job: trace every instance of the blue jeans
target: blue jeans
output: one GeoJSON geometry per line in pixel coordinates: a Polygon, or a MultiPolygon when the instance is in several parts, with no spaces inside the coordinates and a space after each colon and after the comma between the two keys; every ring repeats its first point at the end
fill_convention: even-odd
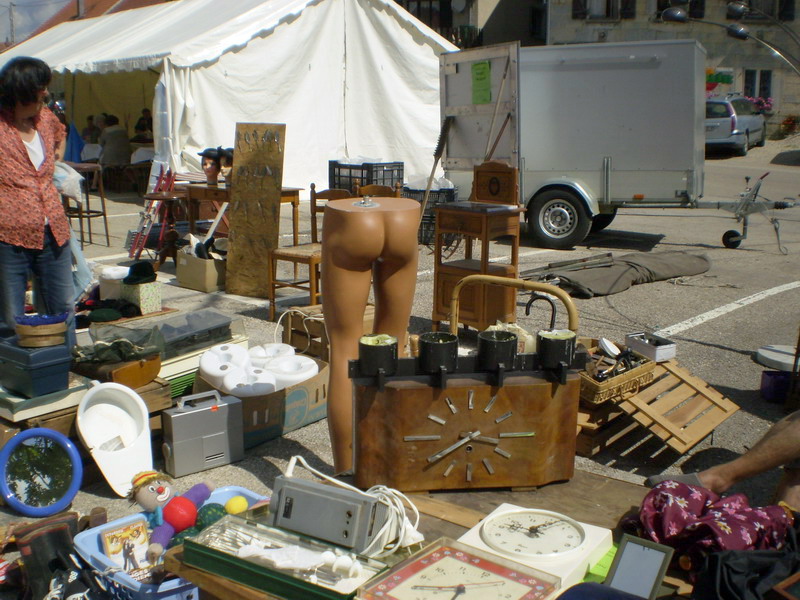
{"type": "Polygon", "coordinates": [[[15,317],[24,314],[25,295],[29,274],[34,276],[34,287],[37,291],[37,311],[46,314],[55,315],[65,312],[69,312],[67,342],[70,347],[75,343],[74,306],[75,295],[72,271],[72,255],[69,243],[59,247],[50,230],[47,226],[44,233],[44,247],[40,250],[35,250],[0,242],[0,272],[2,276],[0,287],[0,333],[3,337],[14,336],[15,317]]]}

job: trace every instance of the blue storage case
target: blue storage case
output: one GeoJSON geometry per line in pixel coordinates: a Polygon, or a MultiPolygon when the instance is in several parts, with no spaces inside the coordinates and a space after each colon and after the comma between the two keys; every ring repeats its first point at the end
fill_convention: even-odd
{"type": "MultiPolygon", "coordinates": [[[[197,600],[200,592],[195,585],[181,578],[172,579],[164,582],[160,585],[144,584],[137,581],[121,570],[104,554],[102,536],[103,532],[135,522],[142,517],[144,513],[137,513],[110,522],[105,525],[93,528],[77,534],[74,539],[74,545],[77,552],[95,571],[112,596],[118,600],[197,600]]],[[[232,497],[241,495],[247,499],[249,507],[266,498],[240,486],[226,486],[214,490],[206,503],[215,503],[224,504],[232,497]]]]}
{"type": "Polygon", "coordinates": [[[16,336],[8,338],[0,338],[0,383],[7,390],[29,398],[36,397],[67,389],[69,384],[69,371],[71,363],[71,350],[66,344],[37,348],[18,347],[16,336]]]}

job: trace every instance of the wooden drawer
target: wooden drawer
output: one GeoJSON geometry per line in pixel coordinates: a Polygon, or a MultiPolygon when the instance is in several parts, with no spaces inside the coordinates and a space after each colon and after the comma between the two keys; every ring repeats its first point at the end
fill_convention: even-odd
{"type": "Polygon", "coordinates": [[[437,226],[441,231],[456,232],[477,237],[481,235],[482,231],[482,220],[480,215],[474,214],[464,211],[455,211],[451,212],[437,208],[436,216],[437,226]]]}

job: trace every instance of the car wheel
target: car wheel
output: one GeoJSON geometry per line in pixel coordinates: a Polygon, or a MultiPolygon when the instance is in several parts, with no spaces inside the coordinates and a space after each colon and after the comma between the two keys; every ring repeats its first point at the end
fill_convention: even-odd
{"type": "Polygon", "coordinates": [[[764,147],[766,143],[766,135],[767,135],[766,131],[766,127],[765,126],[762,130],[761,138],[760,139],[756,144],[757,147],[764,147]]]}
{"type": "Polygon", "coordinates": [[[743,145],[737,149],[737,156],[746,156],[748,152],[750,145],[749,134],[746,132],[743,145]]]}
{"type": "Polygon", "coordinates": [[[530,203],[527,210],[528,234],[538,246],[547,248],[560,249],[570,248],[584,239],[588,233],[592,223],[582,199],[572,192],[564,190],[549,190],[536,195],[530,203]]]}

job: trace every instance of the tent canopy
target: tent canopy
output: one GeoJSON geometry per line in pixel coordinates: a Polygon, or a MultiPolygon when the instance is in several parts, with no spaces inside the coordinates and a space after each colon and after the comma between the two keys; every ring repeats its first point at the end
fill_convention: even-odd
{"type": "Polygon", "coordinates": [[[35,56],[47,62],[61,78],[69,113],[80,127],[86,115],[102,111],[118,115],[131,128],[141,108],[153,106],[157,161],[176,170],[199,169],[198,152],[207,146],[233,146],[236,122],[287,123],[283,185],[307,188],[310,182],[327,187],[328,160],[361,157],[376,161],[404,161],[406,177],[429,172],[440,126],[438,54],[458,49],[390,0],[238,0],[232,3],[215,0],[181,0],[94,18],[63,23],[1,54],[0,65],[15,56],[35,56]]]}

